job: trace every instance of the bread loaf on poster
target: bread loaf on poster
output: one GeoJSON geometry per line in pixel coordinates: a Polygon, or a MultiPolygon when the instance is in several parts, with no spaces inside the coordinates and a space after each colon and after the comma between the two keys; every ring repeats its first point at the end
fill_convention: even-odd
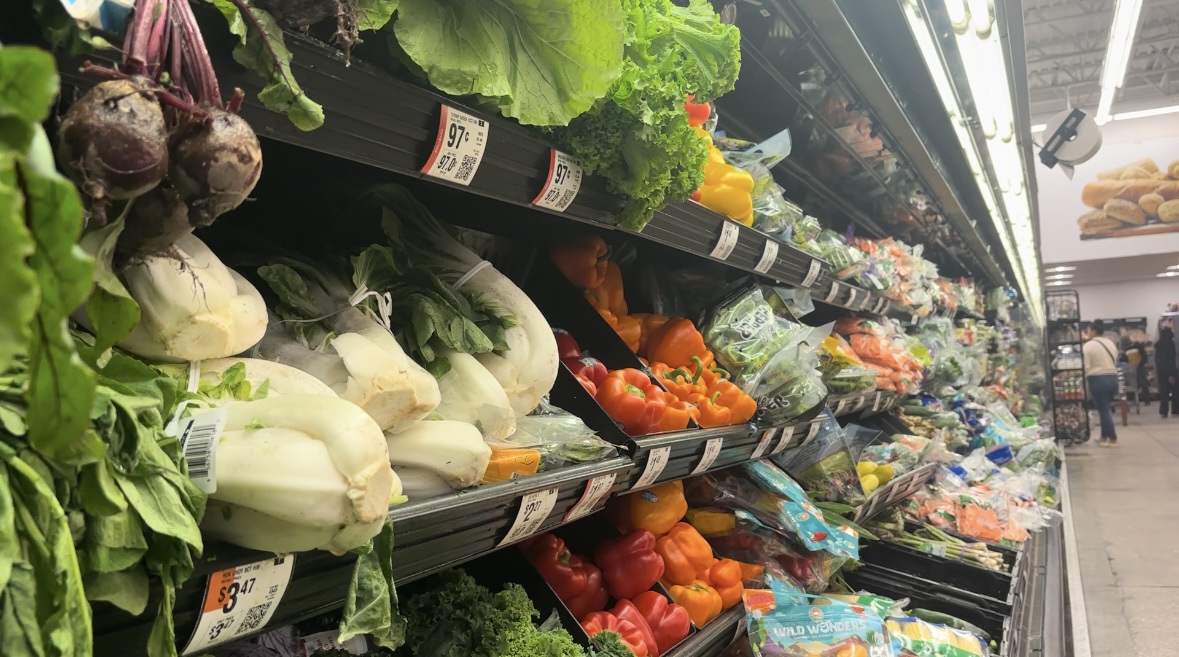
{"type": "Polygon", "coordinates": [[[1171,178],[1175,180],[1179,180],[1179,160],[1170,163],[1168,167],[1168,173],[1171,178]]]}
{"type": "Polygon", "coordinates": [[[1165,223],[1179,223],[1179,200],[1172,200],[1160,204],[1157,210],[1159,219],[1165,223]]]}
{"type": "Polygon", "coordinates": [[[1166,201],[1161,195],[1155,193],[1151,193],[1142,196],[1138,200],[1138,205],[1149,215],[1158,217],[1158,207],[1166,201]]]}
{"type": "Polygon", "coordinates": [[[1122,222],[1108,217],[1103,210],[1093,210],[1081,216],[1077,221],[1081,234],[1096,234],[1125,226],[1122,222]]]}
{"type": "Polygon", "coordinates": [[[1123,174],[1130,169],[1143,169],[1148,175],[1140,177],[1147,178],[1155,172],[1159,171],[1158,165],[1150,158],[1146,158],[1136,162],[1130,163],[1124,166],[1101,172],[1097,176],[1098,180],[1111,180],[1128,179],[1123,174]]]}
{"type": "Polygon", "coordinates": [[[1133,180],[1152,179],[1152,173],[1141,167],[1132,166],[1125,169],[1119,177],[1120,180],[1133,180]]]}
{"type": "Polygon", "coordinates": [[[1120,199],[1111,199],[1105,203],[1103,208],[1107,216],[1111,218],[1128,224],[1137,225],[1144,225],[1146,221],[1146,214],[1143,209],[1137,203],[1120,199]]]}
{"type": "Polygon", "coordinates": [[[1120,199],[1135,202],[1143,195],[1154,193],[1161,195],[1165,200],[1179,199],[1179,181],[1167,180],[1099,180],[1085,185],[1082,191],[1081,200],[1087,206],[1094,208],[1102,208],[1106,202],[1112,199],[1120,199]]]}

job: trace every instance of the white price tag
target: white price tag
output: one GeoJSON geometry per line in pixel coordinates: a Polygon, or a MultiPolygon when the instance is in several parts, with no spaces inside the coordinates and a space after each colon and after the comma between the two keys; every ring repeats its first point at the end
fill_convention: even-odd
{"type": "Polygon", "coordinates": [[[599,502],[610,492],[616,481],[617,475],[613,473],[596,477],[587,482],[586,488],[580,500],[570,510],[563,519],[568,522],[592,513],[599,502]]]}
{"type": "Polygon", "coordinates": [[[716,460],[721,451],[723,444],[723,438],[718,437],[710,439],[706,443],[704,451],[700,461],[693,470],[691,474],[697,474],[706,470],[711,467],[716,460]]]}
{"type": "Polygon", "coordinates": [[[182,447],[182,452],[187,464],[189,479],[208,495],[216,492],[216,443],[224,428],[229,413],[224,408],[209,410],[178,422],[175,426],[175,433],[182,447]]]}
{"type": "Polygon", "coordinates": [[[802,445],[810,444],[817,436],[821,427],[822,421],[821,419],[811,424],[806,438],[803,442],[802,445]]]}
{"type": "Polygon", "coordinates": [[[560,488],[554,487],[544,490],[534,491],[526,494],[522,497],[519,510],[515,520],[506,536],[498,545],[500,547],[523,539],[536,533],[548,517],[555,505],[560,488]]]}
{"type": "Polygon", "coordinates": [[[583,169],[574,157],[554,149],[550,149],[550,165],[549,174],[544,187],[532,202],[533,205],[563,211],[568,208],[575,199],[579,191],[583,176],[583,169]]]}
{"type": "Polygon", "coordinates": [[[207,648],[229,642],[264,628],[275,612],[289,584],[296,555],[287,555],[215,572],[209,576],[201,612],[191,638],[181,654],[189,655],[203,651],[207,648]]]}
{"type": "Polygon", "coordinates": [[[729,219],[725,219],[722,224],[721,233],[717,243],[710,253],[710,256],[722,260],[726,260],[732,253],[737,243],[739,235],[739,231],[737,223],[729,219]]]}
{"type": "Polygon", "coordinates": [[[324,651],[342,650],[355,655],[362,655],[368,652],[368,646],[364,635],[355,636],[343,642],[339,642],[339,630],[331,630],[303,636],[300,639],[300,647],[303,657],[310,657],[317,652],[324,651]]]}
{"type": "Polygon", "coordinates": [[[869,293],[865,291],[859,305],[859,310],[866,310],[872,301],[872,299],[869,293]]]}
{"type": "Polygon", "coordinates": [[[427,175],[463,185],[469,185],[479,167],[487,145],[490,126],[486,121],[461,111],[442,105],[438,131],[433,149],[421,172],[427,175]]]}
{"type": "Polygon", "coordinates": [[[753,269],[757,272],[765,274],[771,268],[776,261],[779,249],[779,245],[777,241],[769,238],[766,238],[763,253],[760,259],[753,269]]]}
{"type": "Polygon", "coordinates": [[[783,429],[778,443],[771,454],[777,454],[787,448],[793,437],[795,430],[795,426],[790,426],[783,429]]]}
{"type": "Polygon", "coordinates": [[[911,317],[910,324],[915,325],[917,324],[919,320],[919,316],[915,313],[911,315],[911,317]]]}
{"type": "Polygon", "coordinates": [[[855,306],[857,295],[857,290],[853,287],[849,287],[849,298],[846,305],[850,308],[854,308],[855,306]]]}
{"type": "Polygon", "coordinates": [[[838,401],[836,406],[835,413],[837,415],[841,415],[847,411],[847,406],[851,400],[845,398],[838,401]]]}
{"type": "Polygon", "coordinates": [[[647,462],[641,475],[634,488],[640,488],[649,486],[655,482],[668,464],[670,453],[670,447],[660,447],[649,450],[647,462]]]}
{"type": "Polygon", "coordinates": [[[839,283],[833,281],[830,290],[825,298],[825,302],[830,303],[838,297],[840,289],[839,283]]]}
{"type": "Polygon", "coordinates": [[[765,453],[769,447],[778,431],[776,428],[764,431],[751,457],[752,461],[761,458],[765,453]]]}
{"type": "Polygon", "coordinates": [[[821,262],[817,260],[811,260],[808,272],[802,283],[802,287],[809,287],[815,282],[821,271],[821,262]]]}
{"type": "Polygon", "coordinates": [[[880,409],[882,398],[882,391],[876,391],[872,407],[872,412],[878,412],[880,409]]]}

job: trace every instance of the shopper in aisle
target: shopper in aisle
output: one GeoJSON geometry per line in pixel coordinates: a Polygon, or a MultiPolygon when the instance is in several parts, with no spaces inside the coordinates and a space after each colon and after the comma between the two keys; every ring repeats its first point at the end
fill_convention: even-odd
{"type": "Polygon", "coordinates": [[[1094,322],[1089,328],[1086,341],[1083,347],[1084,369],[1091,396],[1097,408],[1100,419],[1101,433],[1100,447],[1117,447],[1117,436],[1112,410],[1113,403],[1118,391],[1117,364],[1118,348],[1113,341],[1103,335],[1105,326],[1100,322],[1094,322]]]}
{"type": "Polygon", "coordinates": [[[1175,400],[1176,377],[1179,373],[1179,364],[1177,364],[1174,334],[1169,325],[1165,324],[1160,327],[1158,340],[1155,345],[1156,373],[1158,381],[1159,398],[1160,402],[1159,411],[1161,417],[1166,418],[1172,412],[1179,414],[1179,400],[1175,400]]]}

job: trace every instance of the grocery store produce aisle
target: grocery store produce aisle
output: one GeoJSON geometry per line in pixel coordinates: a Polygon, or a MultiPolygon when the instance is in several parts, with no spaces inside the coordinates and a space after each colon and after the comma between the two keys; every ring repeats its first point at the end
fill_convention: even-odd
{"type": "Polygon", "coordinates": [[[1179,495],[1179,480],[1174,475],[1179,466],[1179,418],[1160,419],[1154,406],[1143,408],[1141,415],[1132,415],[1129,427],[1118,426],[1119,449],[1101,449],[1091,442],[1066,450],[1069,486],[1093,657],[1174,655],[1174,637],[1179,628],[1179,621],[1170,610],[1179,591],[1179,507],[1166,502],[1179,495]]]}

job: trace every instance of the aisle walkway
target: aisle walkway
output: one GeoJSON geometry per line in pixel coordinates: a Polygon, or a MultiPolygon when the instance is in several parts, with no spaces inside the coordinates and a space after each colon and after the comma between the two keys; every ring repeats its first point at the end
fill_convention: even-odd
{"type": "Polygon", "coordinates": [[[1174,613],[1174,603],[1179,600],[1179,471],[1179,418],[1160,419],[1154,406],[1142,408],[1142,415],[1130,415],[1130,427],[1117,426],[1121,446],[1117,449],[1101,449],[1091,442],[1066,450],[1072,508],[1090,632],[1092,657],[1114,657],[1179,655],[1175,638],[1179,631],[1179,618],[1174,613]]]}

